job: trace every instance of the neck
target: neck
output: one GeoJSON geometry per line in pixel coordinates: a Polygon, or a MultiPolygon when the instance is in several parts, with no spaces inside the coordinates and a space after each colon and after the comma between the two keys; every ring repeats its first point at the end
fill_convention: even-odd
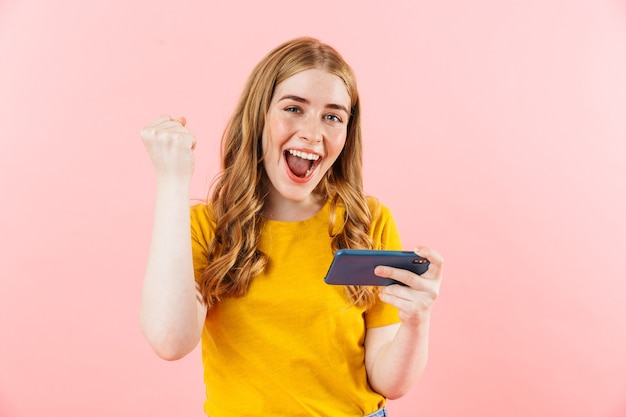
{"type": "Polygon", "coordinates": [[[264,216],[267,219],[286,222],[292,222],[306,220],[316,215],[324,205],[325,201],[322,197],[312,194],[306,199],[302,201],[287,200],[281,196],[277,196],[270,193],[265,205],[264,216]]]}

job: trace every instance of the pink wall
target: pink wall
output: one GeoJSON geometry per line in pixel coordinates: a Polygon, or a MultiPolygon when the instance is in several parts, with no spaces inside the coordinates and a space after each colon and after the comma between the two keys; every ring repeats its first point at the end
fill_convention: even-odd
{"type": "Polygon", "coordinates": [[[626,415],[626,277],[623,271],[626,225],[626,6],[618,0],[534,0],[510,3],[496,0],[386,1],[246,2],[158,1],[1,0],[0,9],[0,417],[61,416],[200,416],[203,391],[199,350],[177,363],[159,361],[143,340],[138,325],[140,290],[150,233],[155,181],[138,135],[142,125],[161,112],[185,116],[199,139],[194,195],[202,198],[216,168],[219,137],[249,70],[272,47],[289,38],[307,33],[335,45],[356,69],[364,102],[367,189],[394,209],[407,249],[418,243],[436,246],[447,258],[446,278],[434,317],[431,361],[424,377],[407,397],[389,404],[394,417],[505,416],[617,417],[626,415]]]}

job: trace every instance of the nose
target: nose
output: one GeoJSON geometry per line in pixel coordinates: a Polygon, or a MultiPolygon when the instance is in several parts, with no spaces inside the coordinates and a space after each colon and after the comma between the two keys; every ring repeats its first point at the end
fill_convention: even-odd
{"type": "Polygon", "coordinates": [[[311,143],[316,143],[322,141],[324,137],[323,130],[322,121],[315,117],[308,116],[303,120],[299,130],[299,137],[311,143]]]}

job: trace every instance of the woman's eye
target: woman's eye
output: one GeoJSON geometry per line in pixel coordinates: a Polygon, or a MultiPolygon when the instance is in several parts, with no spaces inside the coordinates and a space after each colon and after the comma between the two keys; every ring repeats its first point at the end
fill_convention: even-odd
{"type": "Polygon", "coordinates": [[[295,112],[293,113],[300,112],[300,109],[298,107],[292,106],[288,106],[290,107],[285,108],[285,111],[290,112],[295,112]]]}
{"type": "Polygon", "coordinates": [[[333,114],[329,114],[324,117],[328,120],[330,120],[332,121],[341,123],[342,121],[343,120],[339,117],[333,114]]]}

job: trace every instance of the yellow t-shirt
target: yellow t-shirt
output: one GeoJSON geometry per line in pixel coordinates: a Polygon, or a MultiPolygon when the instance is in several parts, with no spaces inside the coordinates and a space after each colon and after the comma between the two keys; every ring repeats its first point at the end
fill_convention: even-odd
{"type": "MultiPolygon", "coordinates": [[[[202,336],[202,353],[206,391],[204,410],[211,417],[273,416],[317,416],[354,417],[366,415],[379,409],[386,400],[369,386],[364,361],[364,340],[366,328],[383,326],[399,322],[397,309],[380,301],[367,312],[349,303],[344,287],[327,285],[323,279],[332,259],[328,229],[330,215],[328,202],[318,214],[307,220],[295,222],[265,221],[258,248],[270,257],[265,272],[253,278],[247,296],[224,299],[208,312],[202,336]]],[[[214,234],[215,223],[210,219],[205,205],[196,205],[191,210],[192,247],[196,281],[207,266],[207,246],[214,234]]],[[[376,249],[401,250],[401,243],[394,220],[386,207],[379,205],[378,215],[373,221],[370,233],[376,249]]],[[[370,207],[377,203],[370,198],[370,207]]]]}

